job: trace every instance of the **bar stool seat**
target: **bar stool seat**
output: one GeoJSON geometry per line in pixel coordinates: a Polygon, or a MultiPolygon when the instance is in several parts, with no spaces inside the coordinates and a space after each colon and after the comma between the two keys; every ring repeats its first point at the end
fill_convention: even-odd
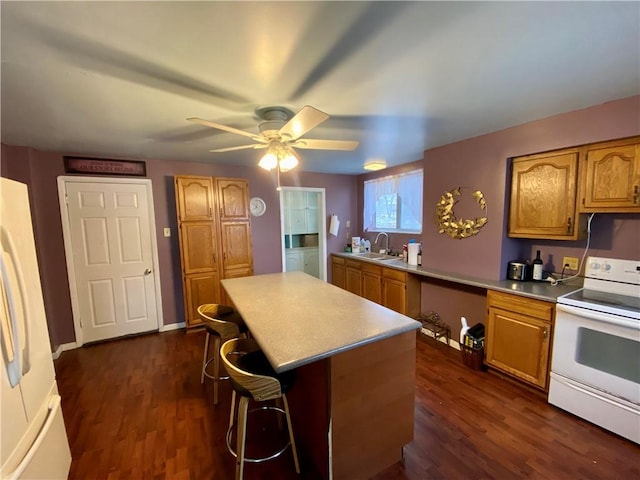
{"type": "Polygon", "coordinates": [[[276,373],[254,339],[237,339],[227,340],[221,347],[220,355],[228,372],[233,388],[231,409],[227,434],[227,446],[229,450],[236,458],[236,480],[242,480],[245,462],[257,463],[273,459],[280,455],[290,446],[292,451],[296,472],[300,473],[299,463],[286,393],[293,385],[295,378],[295,371],[291,370],[280,374],[276,373]],[[261,409],[274,410],[284,414],[286,418],[289,436],[289,441],[282,447],[270,455],[260,458],[246,458],[245,453],[247,421],[249,412],[248,407],[250,400],[261,402],[269,400],[282,400],[283,409],[273,406],[261,407],[261,409]],[[237,416],[237,439],[235,450],[231,444],[231,437],[233,432],[235,413],[236,394],[240,395],[237,416]]]}
{"type": "Polygon", "coordinates": [[[230,306],[218,304],[204,304],[199,306],[197,310],[205,328],[206,333],[201,375],[201,383],[204,383],[205,377],[213,379],[214,383],[214,405],[218,405],[218,399],[219,381],[230,378],[227,376],[220,376],[220,347],[222,343],[230,339],[237,338],[241,335],[247,335],[248,329],[242,318],[234,308],[230,306]],[[210,339],[213,335],[214,341],[213,357],[209,358],[209,353],[210,339]],[[211,363],[213,363],[213,373],[209,373],[208,369],[211,363]]]}

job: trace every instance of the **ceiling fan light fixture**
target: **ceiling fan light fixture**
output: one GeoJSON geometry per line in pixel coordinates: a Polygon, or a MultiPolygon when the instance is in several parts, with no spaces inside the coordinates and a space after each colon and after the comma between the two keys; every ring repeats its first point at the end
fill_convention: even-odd
{"type": "Polygon", "coordinates": [[[291,149],[287,148],[283,150],[283,155],[279,161],[279,167],[282,172],[285,172],[294,168],[298,165],[299,162],[294,152],[291,149]]]}
{"type": "Polygon", "coordinates": [[[387,166],[385,159],[375,158],[374,159],[370,159],[365,162],[364,167],[365,170],[375,171],[385,169],[387,166]]]}
{"type": "Polygon", "coordinates": [[[263,155],[258,164],[258,166],[266,170],[270,171],[277,166],[278,162],[277,154],[273,152],[270,147],[267,152],[263,155]]]}

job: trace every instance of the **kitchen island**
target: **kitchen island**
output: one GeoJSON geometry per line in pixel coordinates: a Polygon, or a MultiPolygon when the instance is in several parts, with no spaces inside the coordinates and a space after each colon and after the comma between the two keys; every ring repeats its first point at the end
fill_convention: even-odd
{"type": "Polygon", "coordinates": [[[415,343],[419,322],[301,272],[289,272],[221,280],[222,286],[248,326],[252,336],[258,342],[276,372],[297,369],[296,383],[288,395],[294,423],[294,432],[305,468],[315,470],[323,478],[346,479],[368,478],[390,465],[402,459],[402,447],[413,439],[415,377],[415,343]]]}

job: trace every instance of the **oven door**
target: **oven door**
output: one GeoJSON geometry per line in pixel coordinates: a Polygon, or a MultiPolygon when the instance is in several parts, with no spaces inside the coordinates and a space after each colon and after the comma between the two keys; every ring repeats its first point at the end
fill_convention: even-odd
{"type": "Polygon", "coordinates": [[[555,373],[612,395],[640,405],[640,322],[630,318],[557,303],[551,371],[555,373]]]}

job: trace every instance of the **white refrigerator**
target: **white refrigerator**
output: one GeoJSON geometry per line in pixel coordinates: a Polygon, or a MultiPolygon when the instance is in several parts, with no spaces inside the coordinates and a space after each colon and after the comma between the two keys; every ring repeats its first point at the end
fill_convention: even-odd
{"type": "Polygon", "coordinates": [[[24,479],[56,480],[68,478],[71,458],[55,377],[37,261],[27,186],[21,183],[0,177],[0,238],[2,247],[0,261],[0,311],[2,364],[0,386],[0,480],[24,479]]]}

